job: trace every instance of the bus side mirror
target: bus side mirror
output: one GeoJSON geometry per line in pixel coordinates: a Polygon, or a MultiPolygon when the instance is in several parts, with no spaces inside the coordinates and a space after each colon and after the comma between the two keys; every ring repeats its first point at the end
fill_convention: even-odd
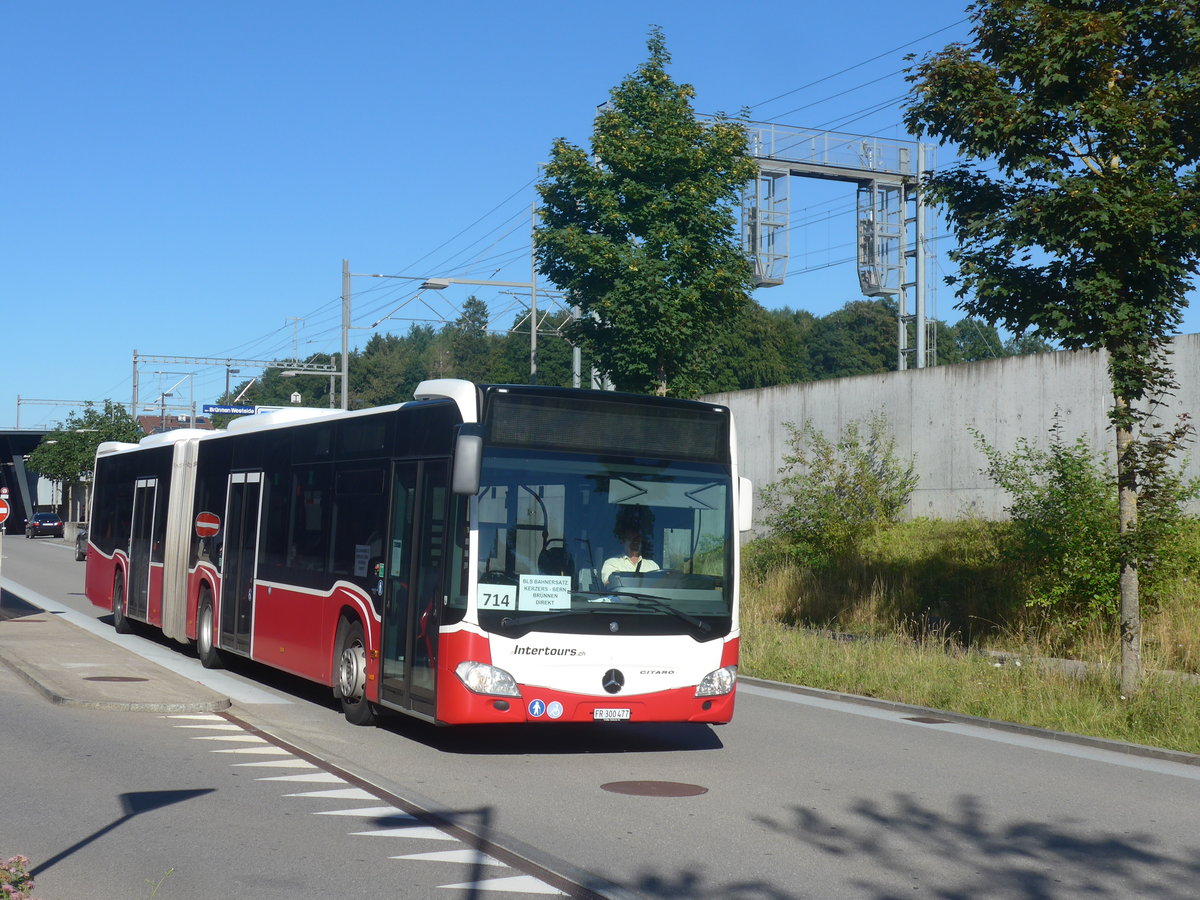
{"type": "Polygon", "coordinates": [[[744,532],[751,530],[753,526],[753,486],[751,481],[744,477],[739,477],[738,508],[738,525],[739,531],[744,532]]]}
{"type": "Polygon", "coordinates": [[[480,478],[483,442],[480,426],[475,424],[465,424],[460,426],[455,443],[451,487],[453,494],[471,496],[477,494],[480,488],[480,478]]]}

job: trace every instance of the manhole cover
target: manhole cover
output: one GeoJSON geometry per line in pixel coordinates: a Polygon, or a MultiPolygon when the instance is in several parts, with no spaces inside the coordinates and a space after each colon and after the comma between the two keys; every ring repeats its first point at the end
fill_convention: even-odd
{"type": "Polygon", "coordinates": [[[101,682],[127,683],[132,682],[145,682],[150,680],[146,678],[127,676],[90,676],[83,679],[88,681],[101,682]]]}
{"type": "Polygon", "coordinates": [[[906,720],[922,724],[949,724],[947,720],[943,720],[938,718],[928,717],[906,717],[906,720]]]}
{"type": "Polygon", "coordinates": [[[658,781],[627,781],[623,782],[614,782],[601,785],[602,789],[610,792],[629,795],[660,797],[683,797],[700,795],[706,793],[708,789],[702,786],[682,783],[658,781]]]}

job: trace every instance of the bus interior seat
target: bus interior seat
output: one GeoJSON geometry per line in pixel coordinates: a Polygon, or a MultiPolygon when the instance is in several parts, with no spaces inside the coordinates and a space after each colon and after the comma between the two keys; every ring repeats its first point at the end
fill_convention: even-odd
{"type": "Polygon", "coordinates": [[[537,564],[540,574],[547,575],[567,576],[572,578],[573,584],[576,572],[574,560],[570,552],[566,550],[560,539],[550,539],[539,553],[537,564]]]}
{"type": "Polygon", "coordinates": [[[583,567],[577,572],[578,589],[585,592],[600,591],[604,589],[600,582],[599,575],[595,568],[587,567],[583,567]]]}

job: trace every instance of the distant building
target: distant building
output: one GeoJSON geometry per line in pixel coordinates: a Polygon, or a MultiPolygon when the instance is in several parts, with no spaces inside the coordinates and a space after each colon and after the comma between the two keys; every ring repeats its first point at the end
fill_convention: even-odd
{"type": "Polygon", "coordinates": [[[193,417],[185,415],[181,416],[175,415],[146,414],[137,417],[138,424],[145,434],[149,435],[184,428],[191,428],[203,430],[215,430],[211,420],[204,416],[193,417]]]}

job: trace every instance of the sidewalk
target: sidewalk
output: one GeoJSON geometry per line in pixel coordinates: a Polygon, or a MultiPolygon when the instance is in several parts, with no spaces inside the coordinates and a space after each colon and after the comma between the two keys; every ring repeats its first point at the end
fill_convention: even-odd
{"type": "Polygon", "coordinates": [[[231,704],[229,698],[124,649],[57,616],[25,603],[9,594],[0,612],[0,660],[55,704],[89,709],[170,713],[203,713],[227,709],[231,704]]]}

